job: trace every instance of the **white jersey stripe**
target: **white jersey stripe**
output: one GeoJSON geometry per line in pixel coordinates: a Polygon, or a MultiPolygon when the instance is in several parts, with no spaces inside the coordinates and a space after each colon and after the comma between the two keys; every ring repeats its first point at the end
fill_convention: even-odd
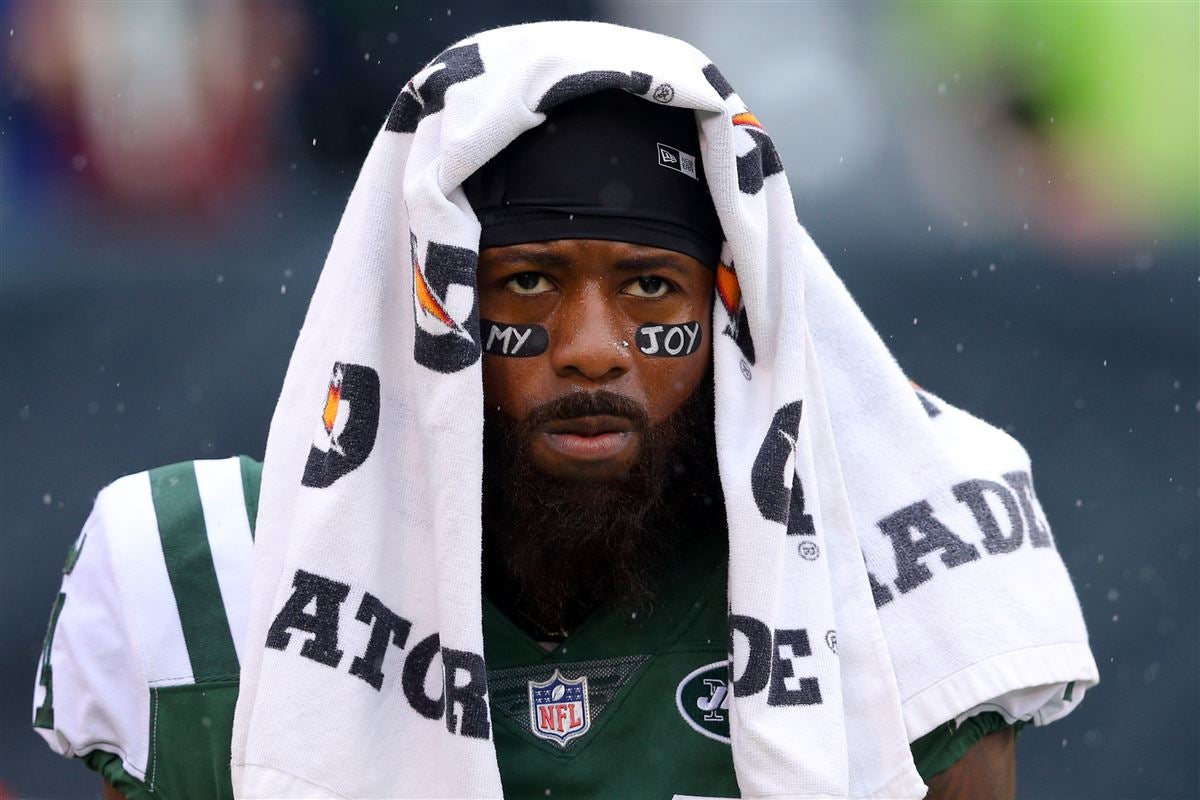
{"type": "Polygon", "coordinates": [[[142,646],[148,682],[151,686],[192,683],[194,678],[172,588],[165,563],[151,491],[148,473],[142,472],[118,480],[100,494],[97,504],[103,504],[106,523],[114,533],[110,538],[110,547],[126,613],[142,646]]]}
{"type": "Polygon", "coordinates": [[[237,457],[221,460],[198,460],[193,462],[214,566],[229,627],[240,664],[242,659],[243,645],[248,614],[253,541],[244,498],[240,462],[237,457]]]}

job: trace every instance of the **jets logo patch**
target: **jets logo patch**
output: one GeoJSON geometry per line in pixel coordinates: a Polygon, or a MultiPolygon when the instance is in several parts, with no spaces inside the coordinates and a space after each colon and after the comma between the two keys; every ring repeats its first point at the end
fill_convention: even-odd
{"type": "Polygon", "coordinates": [[[585,676],[573,680],[564,678],[559,670],[555,670],[554,676],[544,682],[529,681],[528,686],[531,730],[535,736],[555,743],[564,748],[569,741],[583,735],[590,729],[591,723],[587,680],[585,676]]]}
{"type": "Polygon", "coordinates": [[[684,677],[678,685],[676,692],[676,706],[684,721],[693,729],[704,736],[728,744],[730,740],[728,670],[726,661],[718,661],[698,668],[684,677]]]}
{"type": "Polygon", "coordinates": [[[372,368],[361,365],[335,362],[312,446],[309,452],[301,482],[305,486],[324,488],[362,464],[373,450],[378,426],[380,394],[379,375],[372,368]]]}

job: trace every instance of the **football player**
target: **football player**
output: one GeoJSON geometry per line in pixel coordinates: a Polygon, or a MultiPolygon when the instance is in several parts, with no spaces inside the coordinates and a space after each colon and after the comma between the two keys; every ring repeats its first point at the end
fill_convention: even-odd
{"type": "MultiPolygon", "coordinates": [[[[711,324],[721,228],[698,163],[698,180],[679,181],[671,170],[643,169],[625,151],[667,140],[700,153],[694,115],[616,91],[566,102],[467,181],[466,194],[483,226],[478,274],[480,316],[485,320],[484,340],[484,641],[496,749],[505,793],[510,796],[738,796],[728,715],[726,535],[712,424],[711,324]],[[557,700],[579,696],[588,691],[589,712],[545,720],[536,711],[540,691],[557,700]],[[624,331],[651,322],[664,326],[631,343],[624,331]],[[675,357],[641,358],[634,349],[665,348],[675,357]],[[519,213],[550,198],[558,213],[519,213]],[[591,205],[597,213],[564,213],[591,205]]],[[[107,798],[231,798],[230,739],[245,621],[261,465],[245,457],[177,464],[122,478],[103,490],[67,561],[38,670],[34,725],[56,751],[100,773],[107,798]]],[[[1011,797],[1015,789],[1014,726],[998,713],[987,711],[941,726],[911,743],[912,756],[933,797],[1011,797]]]]}

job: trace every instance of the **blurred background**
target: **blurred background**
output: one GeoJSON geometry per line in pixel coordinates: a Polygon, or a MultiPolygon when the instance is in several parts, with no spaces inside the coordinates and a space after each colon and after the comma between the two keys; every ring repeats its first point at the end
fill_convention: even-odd
{"type": "Polygon", "coordinates": [[[1017,434],[1033,457],[1038,488],[1083,604],[1104,684],[1067,720],[1020,736],[1020,796],[1067,798],[1199,797],[1200,479],[1199,6],[1195,3],[640,3],[577,0],[473,3],[177,2],[31,2],[0,2],[0,725],[0,796],[96,797],[98,777],[51,754],[28,726],[35,664],[65,554],[101,487],[122,474],[188,458],[263,453],[268,422],[296,332],[357,170],[396,93],[411,74],[452,41],[479,29],[533,19],[598,18],[680,36],[710,55],[774,137],[790,175],[798,213],[911,376],[932,391],[1017,434]]]}

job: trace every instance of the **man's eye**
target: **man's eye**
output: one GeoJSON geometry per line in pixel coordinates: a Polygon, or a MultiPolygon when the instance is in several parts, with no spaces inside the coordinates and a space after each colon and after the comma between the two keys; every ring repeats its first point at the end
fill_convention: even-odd
{"type": "Polygon", "coordinates": [[[506,282],[506,288],[520,295],[536,295],[551,291],[553,286],[545,276],[539,273],[525,272],[513,276],[506,282]]]}
{"type": "Polygon", "coordinates": [[[642,276],[631,282],[626,288],[626,293],[636,297],[653,299],[665,296],[671,289],[669,282],[661,278],[653,276],[642,276]]]}

